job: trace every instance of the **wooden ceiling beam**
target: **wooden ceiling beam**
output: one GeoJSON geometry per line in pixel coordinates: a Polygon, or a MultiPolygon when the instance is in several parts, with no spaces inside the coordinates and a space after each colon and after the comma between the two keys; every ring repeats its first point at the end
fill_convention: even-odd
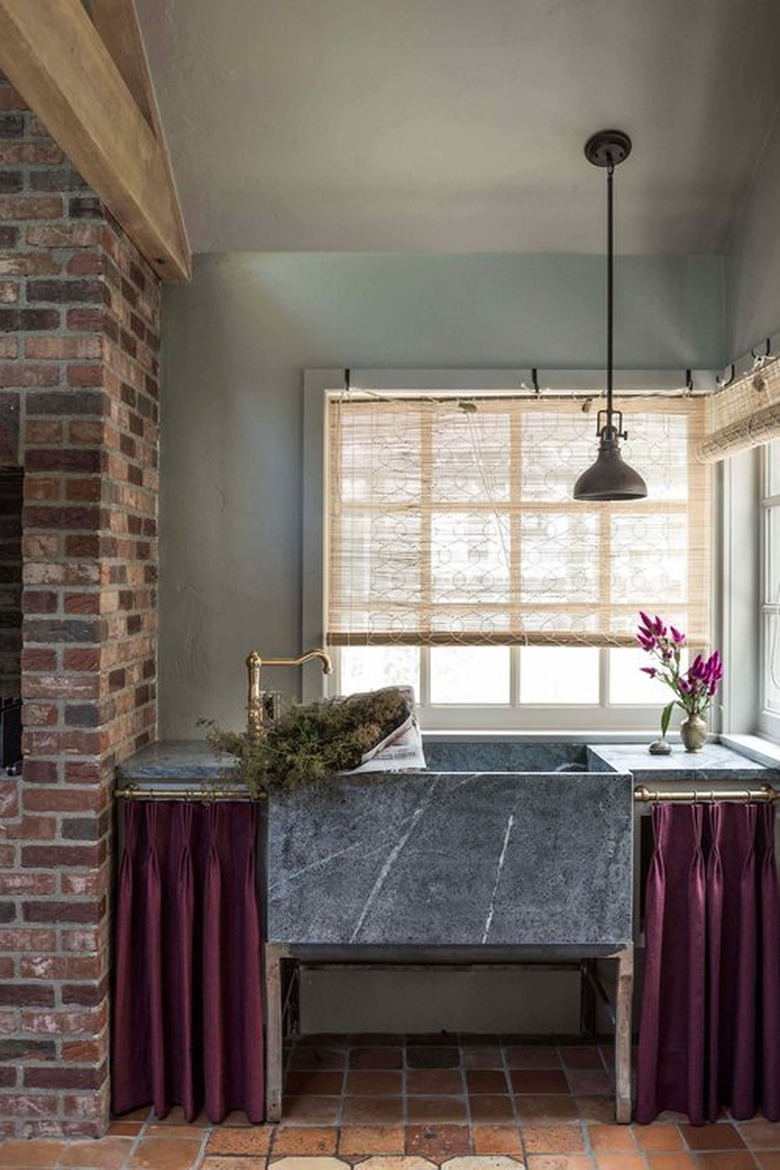
{"type": "MultiPolygon", "coordinates": [[[[0,68],[35,112],[85,180],[90,184],[163,280],[188,280],[191,275],[191,254],[164,143],[153,128],[157,113],[153,97],[147,107],[152,124],[146,118],[98,31],[79,0],[0,0],[0,68]]],[[[101,10],[101,0],[93,0],[93,8],[101,10]]]]}

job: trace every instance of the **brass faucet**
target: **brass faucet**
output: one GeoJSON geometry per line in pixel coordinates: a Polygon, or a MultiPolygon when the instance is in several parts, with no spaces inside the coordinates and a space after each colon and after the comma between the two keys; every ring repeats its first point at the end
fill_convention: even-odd
{"type": "Polygon", "coordinates": [[[324,674],[332,673],[332,661],[325,650],[318,648],[309,651],[297,658],[263,659],[257,651],[250,652],[246,660],[248,679],[248,733],[251,738],[260,739],[265,733],[269,725],[275,721],[279,713],[279,692],[263,691],[260,687],[260,672],[262,666],[294,666],[301,665],[313,658],[321,659],[324,674]]]}

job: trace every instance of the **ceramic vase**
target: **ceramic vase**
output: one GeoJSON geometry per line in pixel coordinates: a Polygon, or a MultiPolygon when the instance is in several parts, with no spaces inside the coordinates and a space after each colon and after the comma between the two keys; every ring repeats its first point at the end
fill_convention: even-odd
{"type": "Polygon", "coordinates": [[[686,751],[693,752],[699,751],[707,740],[707,722],[699,713],[688,716],[681,721],[679,730],[681,739],[686,751]]]}

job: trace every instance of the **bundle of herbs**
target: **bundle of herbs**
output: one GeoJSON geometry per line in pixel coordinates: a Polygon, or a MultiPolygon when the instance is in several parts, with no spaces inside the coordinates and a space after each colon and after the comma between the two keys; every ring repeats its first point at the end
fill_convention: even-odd
{"type": "Polygon", "coordinates": [[[364,756],[406,721],[412,710],[409,700],[400,688],[392,687],[376,691],[327,700],[307,705],[293,705],[258,739],[248,733],[224,730],[211,721],[205,721],[207,742],[214,750],[234,755],[237,767],[228,779],[245,786],[254,798],[276,788],[290,788],[317,783],[335,772],[351,770],[359,766],[364,756]]]}

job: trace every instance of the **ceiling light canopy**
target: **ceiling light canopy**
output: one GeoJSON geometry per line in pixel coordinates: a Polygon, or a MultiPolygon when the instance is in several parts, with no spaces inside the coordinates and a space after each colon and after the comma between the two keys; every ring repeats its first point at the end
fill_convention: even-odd
{"type": "Polygon", "coordinates": [[[622,413],[613,408],[614,258],[614,207],[613,186],[614,168],[630,154],[632,144],[627,134],[617,130],[603,130],[591,136],[585,145],[585,155],[592,164],[607,169],[607,340],[606,409],[598,412],[597,425],[599,448],[596,461],[578,477],[573,492],[574,499],[593,501],[629,500],[647,497],[647,489],[643,478],[623,460],[620,450],[620,440],[628,437],[623,430],[622,413]]]}

